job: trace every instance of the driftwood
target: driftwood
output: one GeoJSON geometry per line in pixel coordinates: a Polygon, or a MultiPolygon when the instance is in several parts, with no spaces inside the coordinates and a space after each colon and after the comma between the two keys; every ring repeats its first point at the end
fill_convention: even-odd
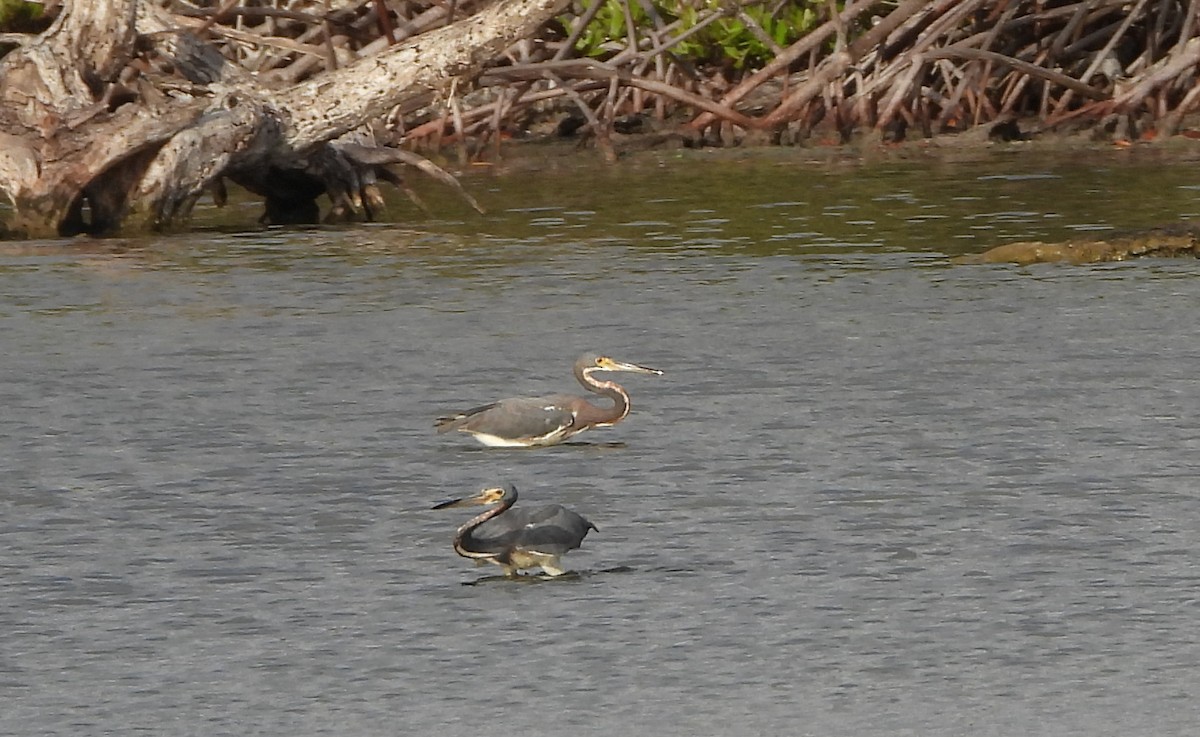
{"type": "Polygon", "coordinates": [[[997,246],[982,253],[955,257],[952,262],[958,264],[992,264],[1007,263],[1019,265],[1029,265],[1039,263],[1057,263],[1080,264],[1122,261],[1140,257],[1200,257],[1200,228],[1183,225],[1132,233],[1119,233],[1102,240],[1071,240],[1051,243],[1041,242],[1018,242],[997,246]]]}
{"type": "MultiPolygon", "coordinates": [[[[683,139],[719,145],[746,139],[799,142],[825,127],[844,141],[857,131],[876,130],[895,140],[911,128],[926,136],[959,131],[972,126],[1021,119],[1038,132],[1091,127],[1117,140],[1177,132],[1200,103],[1197,4],[1143,0],[1084,0],[1049,3],[1039,0],[903,0],[893,5],[853,0],[840,7],[833,3],[812,3],[822,15],[816,26],[755,69],[701,68],[675,51],[700,30],[752,4],[778,9],[795,3],[703,3],[690,25],[668,15],[610,42],[604,54],[579,60],[576,42],[601,3],[575,2],[576,15],[563,21],[564,39],[545,32],[541,44],[510,56],[511,64],[492,69],[480,80],[481,86],[508,90],[467,97],[452,115],[430,116],[410,131],[409,142],[420,136],[439,143],[445,135],[499,134],[502,127],[520,128],[530,112],[559,103],[562,110],[588,105],[582,116],[589,125],[613,129],[617,122],[639,115],[684,132],[683,139]]],[[[635,7],[664,9],[680,3],[613,0],[632,19],[635,7]]],[[[751,31],[764,32],[742,11],[737,15],[751,31]]]]}
{"type": "Polygon", "coordinates": [[[28,236],[112,231],[131,212],[142,212],[154,226],[165,226],[187,215],[200,193],[227,177],[264,196],[269,217],[277,223],[313,219],[318,195],[329,194],[336,212],[363,212],[379,204],[374,182],[389,177],[379,156],[364,155],[371,143],[354,130],[395,108],[445,93],[457,79],[471,75],[514,42],[528,36],[567,4],[567,0],[501,0],[463,19],[295,83],[273,85],[222,55],[209,37],[215,26],[209,21],[187,19],[140,0],[97,0],[71,3],[47,31],[0,59],[0,187],[12,201],[16,215],[8,230],[28,236]]]}

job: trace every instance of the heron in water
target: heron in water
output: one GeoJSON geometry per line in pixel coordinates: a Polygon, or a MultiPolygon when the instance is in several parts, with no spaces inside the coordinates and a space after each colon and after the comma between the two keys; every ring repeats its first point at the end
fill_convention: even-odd
{"type": "Polygon", "coordinates": [[[662,375],[660,370],[615,360],[606,356],[587,352],[576,361],[573,370],[575,377],[587,390],[612,400],[612,407],[604,407],[593,404],[584,397],[569,395],[557,395],[533,398],[508,398],[436,420],[436,428],[439,434],[454,430],[471,434],[481,443],[490,447],[536,447],[554,445],[590,428],[612,426],[626,417],[630,409],[629,396],[624,389],[613,381],[602,381],[592,375],[597,372],[627,372],[662,375]]]}
{"type": "Polygon", "coordinates": [[[519,570],[540,567],[547,575],[558,576],[567,572],[560,566],[560,558],[571,550],[578,548],[590,530],[598,529],[589,521],[575,512],[556,504],[530,509],[512,509],[519,496],[514,486],[488,488],[473,496],[439,503],[433,509],[480,505],[496,505],[458,527],[452,546],[460,556],[501,566],[506,576],[515,577],[519,570]]]}

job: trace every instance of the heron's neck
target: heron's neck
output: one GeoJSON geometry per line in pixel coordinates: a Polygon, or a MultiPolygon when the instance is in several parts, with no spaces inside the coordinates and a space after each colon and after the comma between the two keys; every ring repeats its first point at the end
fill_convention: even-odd
{"type": "Polygon", "coordinates": [[[630,409],[630,398],[626,391],[613,381],[604,381],[598,380],[592,376],[590,371],[585,370],[580,377],[580,383],[587,389],[592,392],[611,399],[614,404],[610,407],[602,407],[588,403],[588,407],[578,419],[585,421],[588,425],[607,425],[614,424],[625,418],[628,414],[630,409]]]}
{"type": "Polygon", "coordinates": [[[454,550],[461,556],[469,558],[490,558],[495,557],[493,553],[471,550],[467,545],[474,530],[489,520],[494,518],[507,511],[516,501],[515,495],[507,495],[495,506],[472,518],[458,528],[453,543],[454,550]]]}

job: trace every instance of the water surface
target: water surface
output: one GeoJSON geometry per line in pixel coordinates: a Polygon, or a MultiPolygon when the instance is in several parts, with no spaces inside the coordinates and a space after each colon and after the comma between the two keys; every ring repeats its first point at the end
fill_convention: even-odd
{"type": "Polygon", "coordinates": [[[469,179],[492,213],[479,219],[432,195],[438,215],[399,226],[185,235],[158,239],[5,244],[1,259],[0,567],[0,734],[550,734],[743,735],[1186,735],[1197,722],[1197,467],[1198,263],[1156,260],[1084,267],[950,267],[945,257],[1015,238],[1040,238],[1181,220],[1196,213],[1196,168],[1149,160],[1040,161],[1000,154],[982,161],[809,167],[768,160],[663,164],[469,179]],[[665,376],[628,378],[635,409],[626,423],[538,452],[491,450],[431,432],[433,417],[507,395],[572,390],[569,363],[588,348],[665,369],[665,376]],[[554,500],[583,512],[600,527],[567,561],[579,574],[564,580],[506,582],[454,555],[449,543],[463,510],[430,511],[432,503],[509,480],[522,489],[522,505],[554,500]]]}

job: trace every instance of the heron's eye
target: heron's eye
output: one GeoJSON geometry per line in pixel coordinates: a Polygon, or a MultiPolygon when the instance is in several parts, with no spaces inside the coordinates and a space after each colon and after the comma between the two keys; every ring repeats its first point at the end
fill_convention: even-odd
{"type": "Polygon", "coordinates": [[[602,356],[597,358],[595,362],[597,366],[602,366],[610,360],[606,357],[602,356]]]}

